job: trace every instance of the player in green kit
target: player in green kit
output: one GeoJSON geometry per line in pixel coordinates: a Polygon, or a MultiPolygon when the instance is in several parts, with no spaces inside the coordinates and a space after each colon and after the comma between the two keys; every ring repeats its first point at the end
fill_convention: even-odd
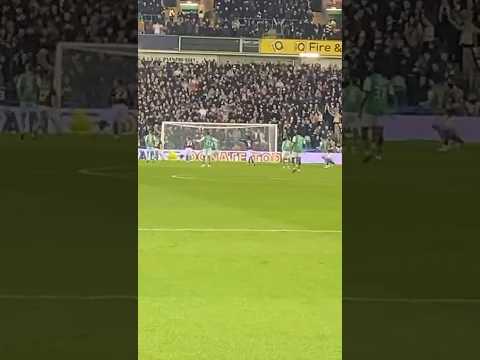
{"type": "Polygon", "coordinates": [[[156,145],[157,141],[155,136],[152,131],[148,131],[150,132],[145,136],[145,143],[147,151],[146,155],[146,159],[147,163],[150,161],[154,160],[154,158],[156,150],[156,145]]]}
{"type": "Polygon", "coordinates": [[[289,165],[289,164],[291,157],[292,148],[292,144],[291,140],[287,137],[285,137],[282,143],[282,150],[281,161],[284,169],[285,167],[289,165]]]}
{"type": "Polygon", "coordinates": [[[365,143],[365,157],[364,162],[367,162],[374,158],[381,161],[383,154],[383,125],[381,121],[384,116],[389,112],[389,97],[392,93],[392,88],[389,80],[379,72],[379,66],[376,65],[373,72],[366,78],[363,85],[363,89],[365,96],[360,113],[362,124],[362,137],[365,143]]]}
{"type": "Polygon", "coordinates": [[[294,160],[294,165],[293,172],[299,172],[301,167],[301,157],[304,151],[305,145],[305,140],[303,136],[301,135],[299,131],[297,131],[295,136],[293,137],[292,144],[292,157],[294,160]]]}
{"type": "Polygon", "coordinates": [[[25,67],[25,72],[18,77],[16,84],[17,95],[20,102],[20,122],[19,126],[22,140],[24,138],[28,124],[33,138],[37,137],[36,136],[40,121],[40,113],[38,105],[39,95],[39,78],[34,72],[31,64],[27,64],[25,67]],[[36,115],[33,121],[32,115],[36,115]]]}
{"type": "Polygon", "coordinates": [[[361,129],[359,114],[361,110],[363,100],[365,95],[360,86],[358,79],[351,78],[347,78],[344,84],[343,93],[343,122],[346,150],[354,152],[357,150],[359,144],[360,134],[360,127],[361,129]]]}
{"type": "Polygon", "coordinates": [[[218,145],[218,143],[216,139],[207,131],[205,136],[204,136],[198,141],[202,143],[203,149],[203,153],[204,157],[202,167],[206,166],[211,167],[211,163],[213,155],[213,151],[217,149],[218,145]]]}

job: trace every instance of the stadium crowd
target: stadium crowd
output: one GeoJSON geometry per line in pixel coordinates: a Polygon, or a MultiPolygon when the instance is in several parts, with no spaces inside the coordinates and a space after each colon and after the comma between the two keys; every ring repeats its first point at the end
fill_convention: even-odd
{"type": "Polygon", "coordinates": [[[6,2],[2,2],[0,6],[0,102],[15,102],[15,79],[23,71],[27,63],[34,64],[35,70],[45,76],[53,77],[54,59],[56,44],[61,41],[91,42],[100,43],[114,42],[119,43],[137,43],[137,12],[136,5],[127,0],[114,1],[110,0],[86,0],[79,2],[68,0],[59,1],[45,0],[12,0],[6,2]]]}
{"type": "Polygon", "coordinates": [[[336,22],[332,19],[323,25],[314,20],[314,15],[310,6],[310,1],[304,0],[253,0],[249,1],[239,0],[217,0],[215,10],[204,14],[201,10],[197,13],[177,13],[173,10],[164,8],[161,0],[139,0],[139,13],[141,17],[139,24],[139,32],[144,33],[184,35],[189,35],[235,37],[261,37],[265,34],[269,34],[293,38],[316,39],[340,39],[341,31],[337,26],[336,22]]]}
{"type": "Polygon", "coordinates": [[[139,64],[139,138],[143,139],[147,131],[154,129],[158,132],[162,121],[212,122],[234,123],[278,124],[280,141],[284,136],[291,136],[298,130],[306,135],[308,147],[312,149],[322,148],[330,138],[334,140],[337,147],[341,148],[341,70],[331,67],[323,67],[318,64],[296,66],[289,64],[270,63],[256,64],[221,64],[214,61],[205,60],[194,63],[184,63],[165,60],[142,59],[139,64]]]}
{"type": "Polygon", "coordinates": [[[374,64],[379,64],[381,72],[392,80],[397,108],[406,111],[430,111],[432,94],[449,86],[455,88],[463,100],[459,107],[462,113],[470,115],[480,115],[479,73],[478,44],[480,33],[480,0],[418,0],[392,1],[368,0],[344,0],[343,5],[344,71],[353,77],[363,80],[374,64]]]}

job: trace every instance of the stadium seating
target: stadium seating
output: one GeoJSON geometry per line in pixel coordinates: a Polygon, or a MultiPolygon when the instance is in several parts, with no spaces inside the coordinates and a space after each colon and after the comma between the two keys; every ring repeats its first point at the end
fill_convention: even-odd
{"type": "Polygon", "coordinates": [[[162,5],[162,0],[138,0],[138,12],[141,14],[158,14],[162,13],[164,9],[162,5]]]}
{"type": "Polygon", "coordinates": [[[267,34],[273,34],[284,37],[312,39],[340,39],[341,31],[337,27],[335,21],[331,21],[323,25],[313,21],[314,17],[308,0],[254,0],[250,1],[238,0],[217,0],[215,10],[206,14],[201,13],[195,14],[171,14],[169,10],[163,8],[159,0],[145,0],[139,3],[139,10],[142,20],[142,31],[146,33],[155,33],[154,24],[157,29],[157,34],[193,35],[214,36],[261,37],[267,34]]]}
{"type": "MultiPolygon", "coordinates": [[[[465,20],[467,1],[448,1],[444,2],[431,0],[398,2],[372,1],[361,1],[345,1],[343,5],[344,68],[352,76],[362,79],[366,77],[366,71],[376,63],[382,72],[394,80],[397,106],[402,111],[420,111],[428,102],[429,93],[436,87],[445,86],[449,80],[461,85],[468,101],[461,105],[465,114],[478,115],[480,110],[478,76],[479,64],[475,47],[462,48],[458,43],[460,32],[447,18],[461,25],[465,20]]],[[[479,25],[480,6],[476,5],[472,8],[474,24],[479,25]]]]}
{"type": "Polygon", "coordinates": [[[163,121],[219,122],[260,123],[275,123],[279,125],[279,136],[290,135],[298,128],[308,136],[310,148],[320,148],[328,138],[334,138],[341,147],[341,125],[338,117],[334,118],[335,113],[341,110],[341,72],[338,68],[324,67],[317,65],[303,65],[297,66],[282,64],[220,64],[213,61],[206,61],[199,63],[182,63],[159,60],[143,59],[139,65],[139,135],[142,139],[148,129],[153,129],[163,121]]]}
{"type": "MultiPolygon", "coordinates": [[[[137,10],[135,5],[128,0],[113,1],[109,0],[86,0],[79,2],[65,1],[60,3],[45,0],[25,1],[15,0],[0,6],[0,93],[5,93],[5,98],[0,98],[0,102],[15,103],[16,99],[14,82],[17,75],[23,71],[26,62],[33,62],[40,68],[53,75],[53,70],[56,44],[60,41],[71,41],[103,43],[107,42],[126,43],[137,43],[137,10]]],[[[160,1],[149,0],[152,7],[160,1]]]]}

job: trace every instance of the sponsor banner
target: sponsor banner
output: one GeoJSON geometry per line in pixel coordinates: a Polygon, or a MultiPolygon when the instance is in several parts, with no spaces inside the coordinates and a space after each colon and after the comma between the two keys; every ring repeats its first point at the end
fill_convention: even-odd
{"type": "MultiPolygon", "coordinates": [[[[39,106],[40,122],[40,130],[45,133],[54,134],[62,133],[97,134],[113,134],[112,117],[112,113],[110,109],[47,109],[39,106]]],[[[20,127],[22,115],[20,107],[0,106],[0,133],[14,132],[18,132],[20,127]]],[[[127,122],[121,124],[123,134],[136,134],[136,111],[129,111],[130,116],[127,122]]],[[[30,131],[33,125],[33,119],[37,115],[31,115],[31,120],[26,123],[26,131],[30,131]]]]}
{"type": "MultiPolygon", "coordinates": [[[[332,154],[307,152],[302,155],[302,162],[306,164],[321,164],[325,163],[324,157],[328,156],[337,164],[342,164],[342,153],[336,153],[332,154]]],[[[213,157],[215,161],[236,162],[246,162],[246,151],[215,151],[213,157]]],[[[154,160],[185,160],[185,150],[153,150],[151,154],[154,160]]],[[[253,152],[255,161],[259,163],[279,163],[281,160],[281,152],[253,152]]],[[[192,150],[191,155],[193,161],[204,161],[204,156],[202,150],[192,150]]],[[[148,155],[148,150],[144,148],[138,148],[138,160],[147,160],[148,155]]]]}
{"type": "MultiPolygon", "coordinates": [[[[415,115],[393,115],[384,120],[384,135],[386,140],[439,140],[439,134],[431,127],[435,124],[438,124],[441,118],[436,116],[428,115],[419,116],[415,115]]],[[[480,117],[458,117],[453,119],[454,127],[462,138],[467,142],[480,142],[480,117]]]]}
{"type": "Polygon", "coordinates": [[[282,39],[261,39],[260,44],[260,53],[265,54],[299,55],[304,54],[317,54],[321,57],[330,58],[342,58],[342,41],[332,40],[304,40],[282,39]]]}

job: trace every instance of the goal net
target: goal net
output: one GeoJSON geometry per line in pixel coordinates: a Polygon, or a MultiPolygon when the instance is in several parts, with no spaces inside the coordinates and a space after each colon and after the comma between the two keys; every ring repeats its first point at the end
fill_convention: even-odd
{"type": "Polygon", "coordinates": [[[226,123],[202,123],[180,122],[162,122],[161,140],[165,150],[179,150],[184,148],[187,138],[191,138],[194,142],[200,140],[207,132],[212,136],[218,140],[218,150],[231,151],[241,151],[245,149],[245,145],[244,141],[249,138],[253,140],[253,149],[257,151],[276,152],[278,131],[276,124],[248,124],[226,123]]]}
{"type": "MultiPolygon", "coordinates": [[[[136,102],[138,49],[136,45],[124,44],[107,44],[62,42],[57,45],[54,74],[54,85],[57,102],[57,106],[61,108],[104,108],[110,106],[110,95],[114,79],[122,80],[129,88],[132,93],[131,96],[136,102]]],[[[132,102],[131,108],[135,108],[136,104],[132,102]]]]}

